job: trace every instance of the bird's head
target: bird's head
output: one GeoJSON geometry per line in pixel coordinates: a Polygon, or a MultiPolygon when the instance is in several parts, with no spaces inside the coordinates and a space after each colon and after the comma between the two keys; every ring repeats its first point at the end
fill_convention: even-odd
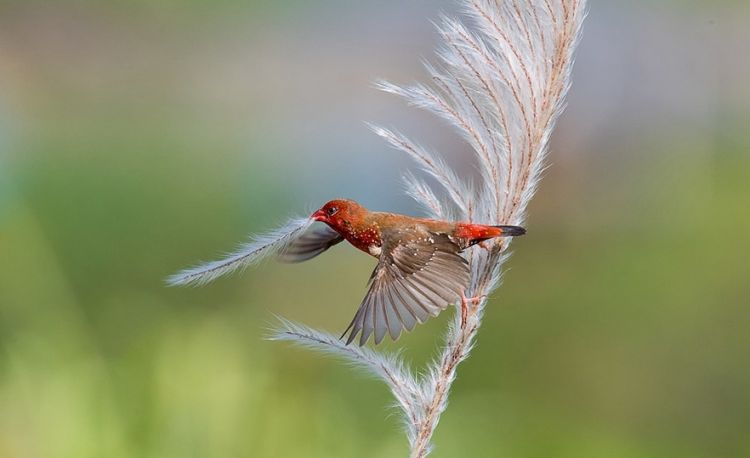
{"type": "Polygon", "coordinates": [[[311,215],[311,218],[317,221],[326,223],[335,230],[340,232],[349,228],[352,224],[356,224],[360,220],[367,210],[356,202],[351,200],[343,199],[337,199],[329,202],[311,215]]]}

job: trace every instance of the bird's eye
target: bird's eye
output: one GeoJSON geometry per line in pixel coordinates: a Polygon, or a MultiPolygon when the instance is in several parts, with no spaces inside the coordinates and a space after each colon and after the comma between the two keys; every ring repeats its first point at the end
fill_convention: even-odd
{"type": "Polygon", "coordinates": [[[340,210],[336,207],[331,207],[327,210],[327,214],[329,217],[335,215],[340,210]]]}

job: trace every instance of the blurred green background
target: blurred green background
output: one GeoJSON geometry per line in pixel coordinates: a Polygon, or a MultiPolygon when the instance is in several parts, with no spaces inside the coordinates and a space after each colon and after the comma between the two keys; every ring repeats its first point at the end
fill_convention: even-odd
{"type": "MultiPolygon", "coordinates": [[[[337,333],[347,325],[363,293],[373,261],[343,246],[311,263],[292,267],[269,264],[202,289],[167,289],[162,281],[170,273],[233,247],[250,232],[266,230],[333,197],[352,197],[376,209],[417,212],[400,191],[399,176],[409,163],[367,130],[364,119],[397,126],[447,153],[459,167],[468,149],[438,122],[371,88],[377,76],[405,83],[425,76],[418,59],[431,55],[438,39],[429,21],[457,9],[449,0],[321,1],[4,1],[0,9],[0,458],[95,457],[406,457],[407,445],[386,387],[333,360],[264,339],[277,314],[337,333]]],[[[554,138],[549,170],[530,211],[529,235],[516,243],[505,284],[492,298],[476,351],[463,366],[436,437],[435,457],[750,457],[750,134],[749,5],[745,2],[595,2],[591,4],[567,111],[554,138]]],[[[386,348],[404,348],[407,359],[419,365],[434,356],[447,318],[446,314],[386,348]]]]}

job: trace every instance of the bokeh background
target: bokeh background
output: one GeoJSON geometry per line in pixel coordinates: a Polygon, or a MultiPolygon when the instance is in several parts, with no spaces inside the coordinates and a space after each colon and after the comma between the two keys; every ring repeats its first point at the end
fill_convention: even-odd
{"type": "MultiPolygon", "coordinates": [[[[264,339],[276,314],[338,333],[347,325],[363,293],[373,261],[343,246],[309,264],[294,266],[267,265],[201,289],[167,289],[162,280],[172,272],[225,251],[254,231],[264,231],[335,196],[353,197],[376,209],[418,211],[402,194],[398,178],[410,164],[366,129],[365,120],[394,125],[445,152],[450,162],[462,167],[468,149],[438,122],[371,88],[378,76],[404,83],[425,78],[419,59],[431,56],[438,39],[430,21],[458,11],[452,1],[249,0],[5,1],[0,2],[0,457],[398,457],[408,452],[387,388],[333,360],[264,339]]],[[[517,241],[504,287],[493,296],[476,350],[463,367],[436,437],[435,457],[750,457],[750,45],[750,3],[743,1],[592,1],[567,109],[554,138],[549,170],[530,211],[529,235],[517,241]]],[[[385,348],[404,348],[406,358],[419,366],[434,356],[447,318],[447,314],[385,348]]]]}

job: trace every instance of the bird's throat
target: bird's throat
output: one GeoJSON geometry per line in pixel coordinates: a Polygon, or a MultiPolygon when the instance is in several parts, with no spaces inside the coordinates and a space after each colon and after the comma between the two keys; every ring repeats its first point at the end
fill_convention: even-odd
{"type": "Polygon", "coordinates": [[[376,257],[380,256],[382,241],[380,235],[380,229],[377,224],[371,224],[361,225],[353,224],[348,221],[342,221],[341,226],[333,228],[338,232],[352,245],[362,251],[376,257]]]}

